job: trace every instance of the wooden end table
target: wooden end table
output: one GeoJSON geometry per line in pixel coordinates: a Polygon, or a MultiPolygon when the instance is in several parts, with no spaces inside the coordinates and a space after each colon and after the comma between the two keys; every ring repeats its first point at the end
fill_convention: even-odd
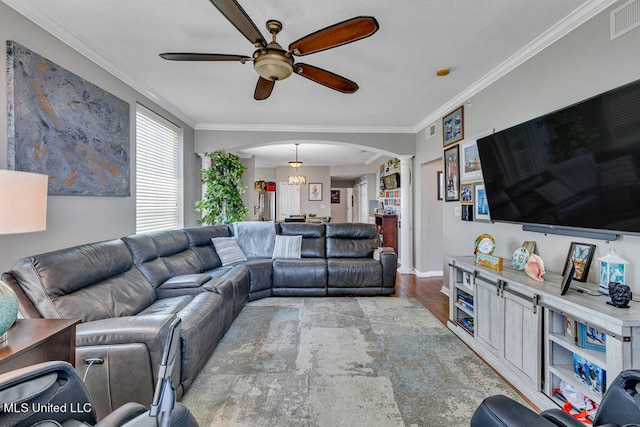
{"type": "Polygon", "coordinates": [[[18,319],[9,330],[7,340],[0,347],[0,374],[38,363],[59,360],[66,361],[75,366],[75,346],[76,334],[75,329],[80,320],[76,319],[18,319]]]}

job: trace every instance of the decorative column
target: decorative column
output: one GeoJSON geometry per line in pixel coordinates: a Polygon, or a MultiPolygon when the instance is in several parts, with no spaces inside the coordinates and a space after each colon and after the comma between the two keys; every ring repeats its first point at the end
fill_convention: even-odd
{"type": "MultiPolygon", "coordinates": [[[[204,153],[197,153],[201,160],[201,169],[207,169],[211,167],[211,158],[204,155],[204,153]]],[[[201,191],[200,196],[198,200],[201,200],[207,189],[207,185],[203,182],[201,185],[201,191]]],[[[205,214],[205,212],[200,212],[200,220],[205,214]]],[[[200,179],[202,180],[202,175],[200,175],[200,179]]]]}
{"type": "Polygon", "coordinates": [[[400,266],[397,273],[404,274],[414,274],[412,249],[413,247],[413,227],[412,208],[413,204],[412,177],[413,155],[402,155],[397,157],[400,159],[400,193],[401,197],[400,204],[400,216],[399,220],[400,234],[399,262],[400,266]]]}

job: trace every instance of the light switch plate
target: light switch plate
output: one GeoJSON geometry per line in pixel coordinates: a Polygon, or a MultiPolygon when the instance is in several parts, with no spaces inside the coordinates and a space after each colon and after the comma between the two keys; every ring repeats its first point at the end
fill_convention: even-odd
{"type": "Polygon", "coordinates": [[[454,214],[455,216],[460,217],[461,215],[461,208],[460,206],[456,206],[454,209],[454,214]]]}

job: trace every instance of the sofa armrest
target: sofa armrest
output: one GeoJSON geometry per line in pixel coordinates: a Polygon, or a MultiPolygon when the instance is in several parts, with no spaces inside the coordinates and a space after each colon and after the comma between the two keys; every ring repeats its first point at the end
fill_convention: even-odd
{"type": "Polygon", "coordinates": [[[211,280],[211,276],[208,274],[186,274],[172,277],[167,280],[158,287],[161,289],[178,289],[199,287],[203,285],[207,282],[211,280]]]}
{"type": "Polygon", "coordinates": [[[381,251],[380,254],[380,261],[382,265],[383,284],[381,285],[384,287],[395,287],[397,267],[397,254],[393,251],[381,251]]]}
{"type": "MultiPolygon", "coordinates": [[[[94,427],[120,427],[129,422],[134,420],[143,414],[147,413],[147,410],[145,406],[135,402],[129,402],[119,407],[98,422],[94,427]]],[[[155,419],[151,421],[155,422],[155,419]]]]}
{"type": "Polygon", "coordinates": [[[586,425],[569,414],[559,409],[550,409],[545,411],[541,412],[541,416],[546,419],[550,421],[554,424],[558,426],[575,427],[583,427],[586,425]]]}
{"type": "Polygon", "coordinates": [[[129,316],[97,320],[79,324],[76,328],[76,347],[116,345],[120,344],[143,343],[148,349],[154,366],[158,366],[169,331],[172,327],[171,323],[176,315],[151,315],[129,316]]]}

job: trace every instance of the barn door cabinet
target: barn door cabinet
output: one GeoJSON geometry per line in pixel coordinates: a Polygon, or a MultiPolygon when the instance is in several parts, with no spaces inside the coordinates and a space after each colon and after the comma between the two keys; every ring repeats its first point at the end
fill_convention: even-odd
{"type": "Polygon", "coordinates": [[[521,391],[540,409],[556,407],[562,403],[552,392],[564,381],[598,403],[608,380],[613,380],[622,369],[640,368],[640,303],[632,301],[630,309],[617,309],[606,304],[607,298],[603,296],[590,296],[571,290],[564,296],[560,295],[561,275],[548,272],[543,283],[534,281],[523,272],[506,267],[500,272],[475,264],[473,257],[448,257],[449,273],[450,313],[448,327],[515,387],[521,391]],[[606,372],[601,389],[585,383],[574,372],[574,360],[586,360],[606,372]],[[586,348],[578,339],[579,324],[583,332],[588,326],[607,336],[604,345],[586,348]],[[473,333],[465,328],[461,318],[472,319],[473,333]],[[473,311],[466,310],[465,299],[473,301],[473,311]],[[575,330],[574,335],[569,334],[567,324],[575,330]]]}

